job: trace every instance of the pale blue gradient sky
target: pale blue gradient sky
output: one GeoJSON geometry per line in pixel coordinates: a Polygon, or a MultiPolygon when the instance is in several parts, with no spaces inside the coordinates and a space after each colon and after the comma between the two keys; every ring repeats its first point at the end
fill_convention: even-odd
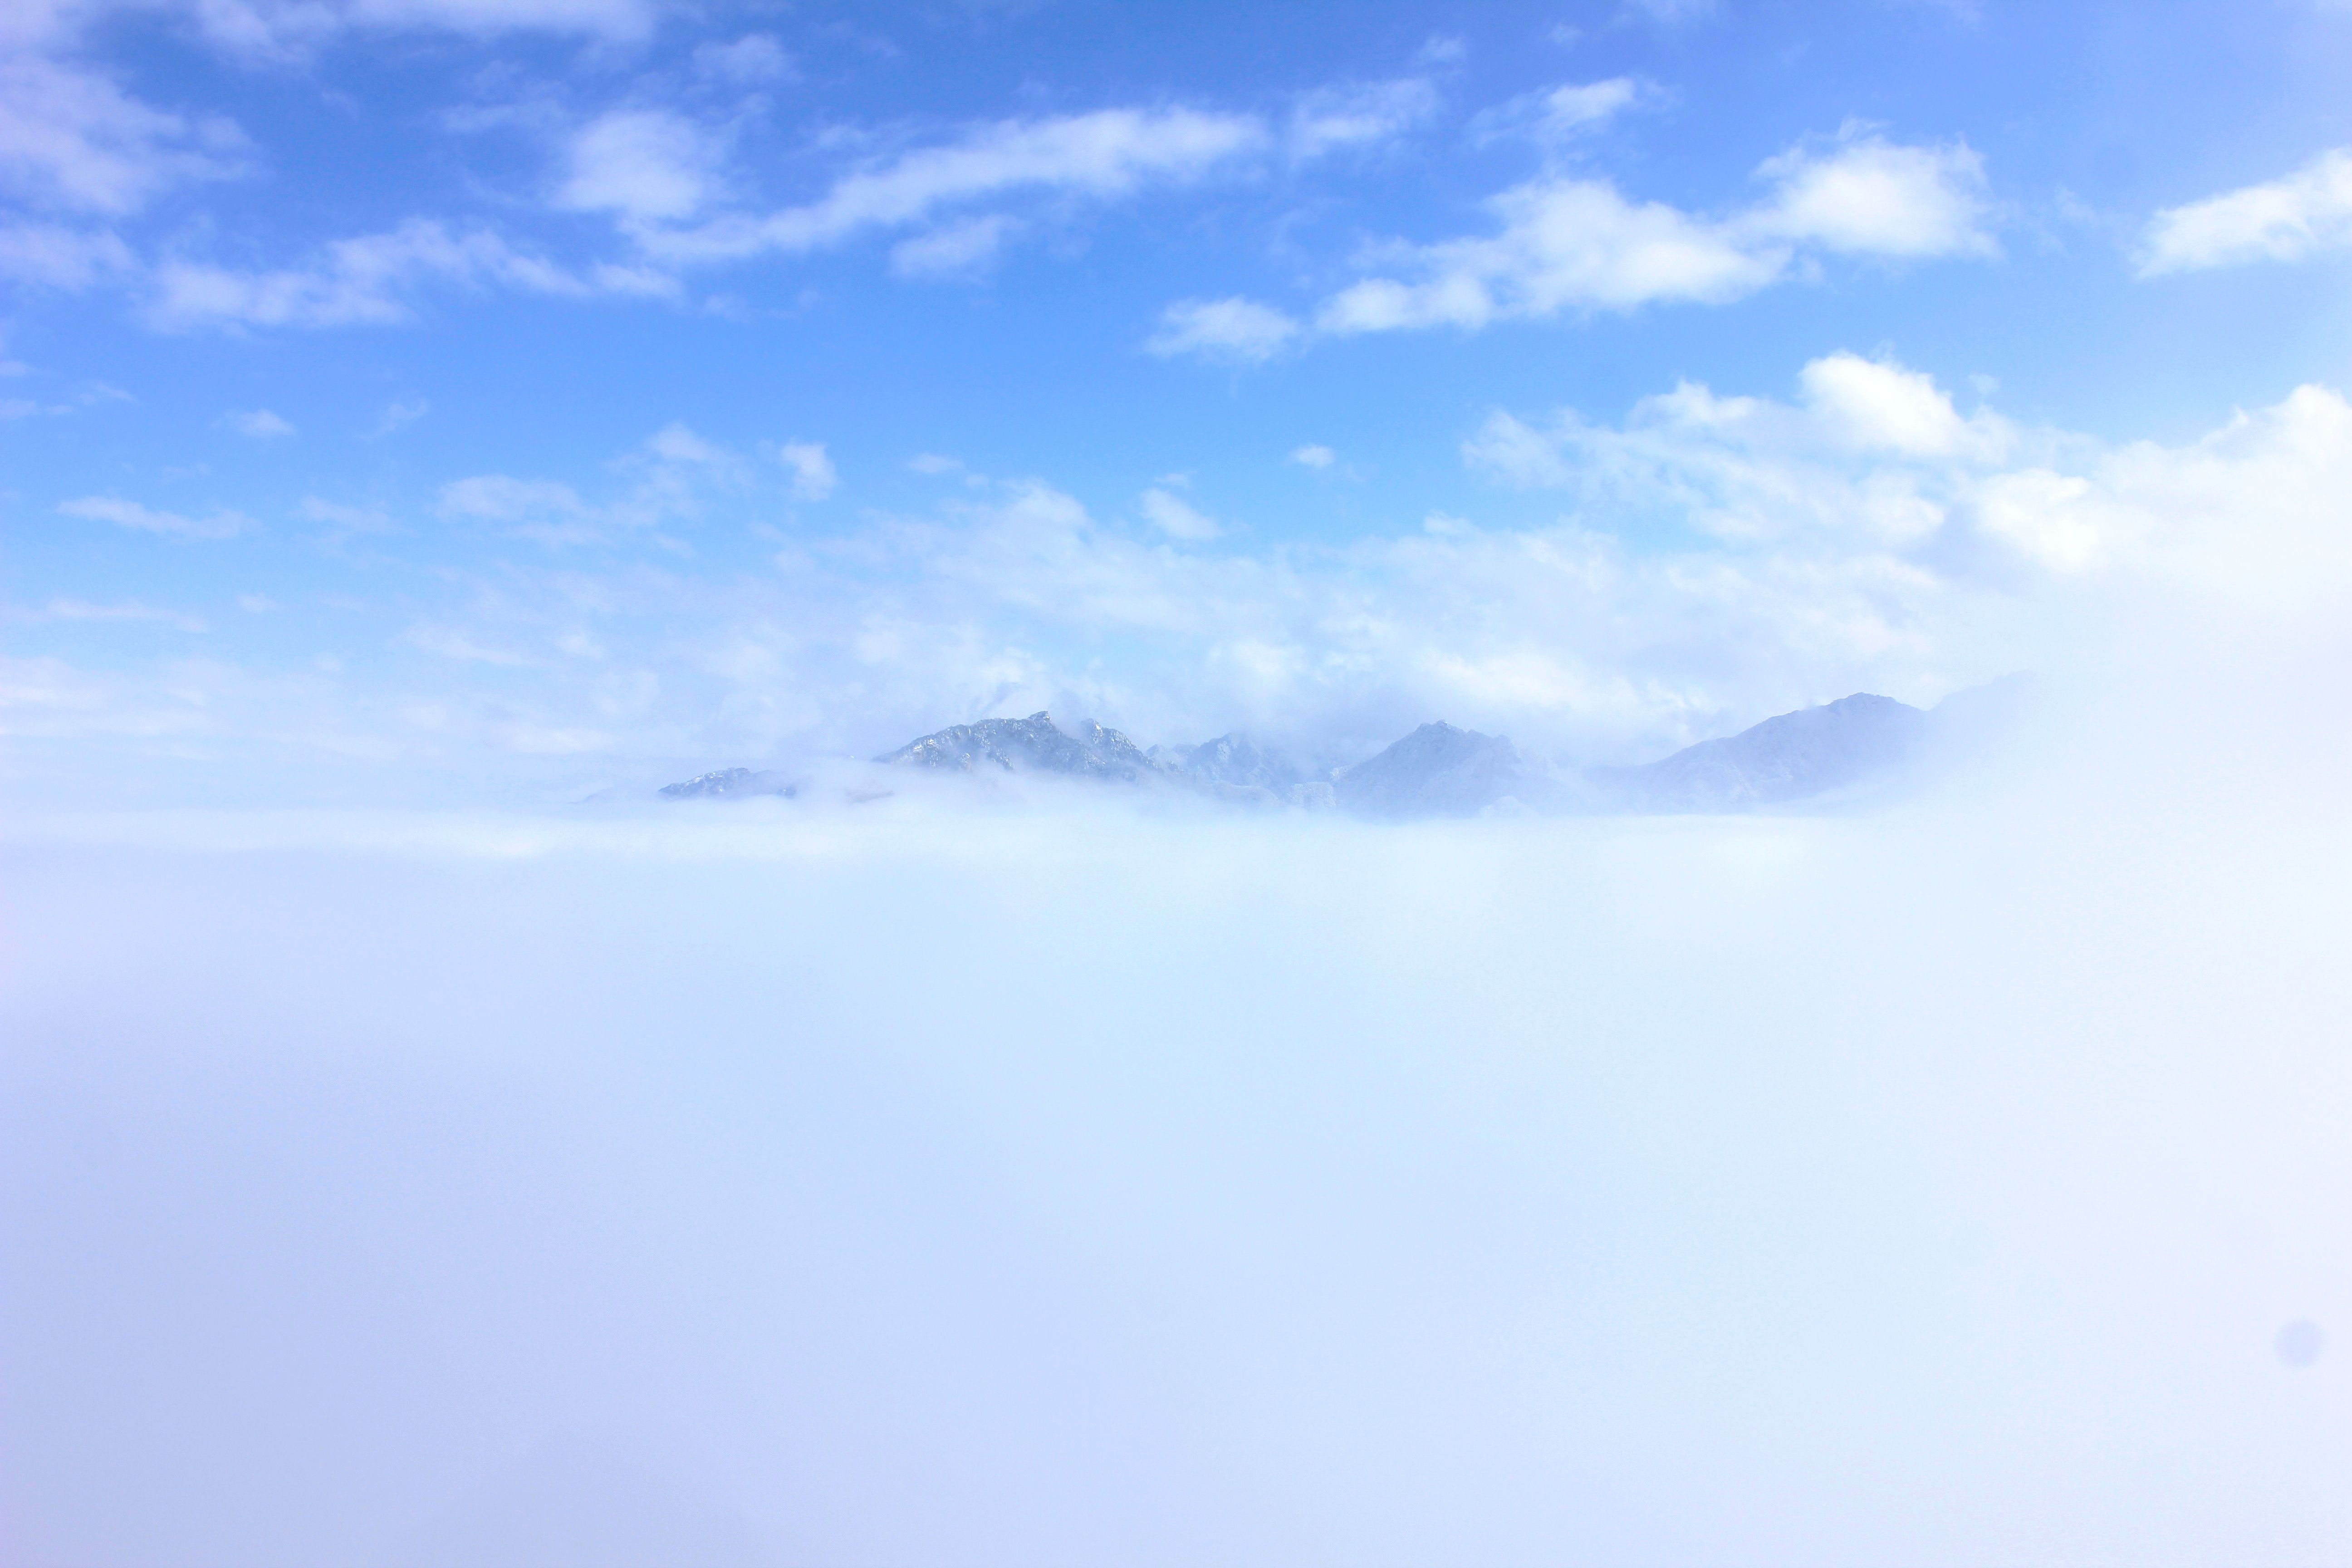
{"type": "MultiPolygon", "coordinates": [[[[0,120],[0,517],[13,788],[138,778],[150,795],[554,796],[685,766],[870,750],[942,722],[1046,705],[1175,742],[1246,725],[1339,760],[1427,717],[1478,723],[1580,758],[1637,755],[1864,686],[1914,700],[2063,653],[2074,593],[2116,550],[2023,547],[2079,528],[2042,473],[2111,496],[2117,454],[2153,440],[2178,456],[2245,411],[2352,380],[2352,15],[2327,5],[1260,5],[666,6],[652,0],[410,0],[192,7],[90,3],[20,8],[0,32],[10,107],[0,120]],[[1902,400],[1895,370],[2010,433],[1965,444],[1860,426],[1902,400]],[[1858,495],[1934,510],[1792,520],[1773,508],[1833,476],[1858,495]],[[1656,402],[1686,383],[1797,410],[1752,428],[1656,402]],[[1805,368],[1842,354],[1891,373],[1830,409],[1805,368]],[[1496,461],[1497,421],[1584,435],[1541,461],[1496,461]]],[[[2315,494],[2347,459],[2324,417],[2280,439],[2305,466],[2280,484],[2315,494]]]]}

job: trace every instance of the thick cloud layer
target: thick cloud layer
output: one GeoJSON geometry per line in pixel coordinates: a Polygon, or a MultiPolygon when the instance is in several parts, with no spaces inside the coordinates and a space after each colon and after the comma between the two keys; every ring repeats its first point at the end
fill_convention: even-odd
{"type": "Polygon", "coordinates": [[[0,1475],[14,1561],[28,1564],[1429,1563],[2338,1562],[2352,1545],[2344,1335],[2352,1329],[2342,902],[2352,844],[2312,779],[2334,762],[2276,732],[2222,768],[2114,749],[2142,715],[2120,715],[2070,761],[1869,818],[1466,823],[1384,829],[1334,820],[1138,814],[1079,795],[1054,811],[755,803],[610,819],[226,816],[54,824],[8,849],[0,1135],[0,1475]]]}

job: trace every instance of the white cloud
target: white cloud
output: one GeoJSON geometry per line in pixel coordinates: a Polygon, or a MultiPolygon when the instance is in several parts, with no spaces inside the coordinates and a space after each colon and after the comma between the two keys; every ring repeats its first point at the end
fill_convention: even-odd
{"type": "Polygon", "coordinates": [[[504,648],[482,644],[462,628],[439,624],[421,623],[404,629],[400,641],[418,649],[452,661],[488,664],[495,667],[523,668],[537,662],[527,656],[504,648]]]}
{"type": "MultiPolygon", "coordinates": [[[[350,24],[359,26],[437,28],[480,35],[531,30],[602,36],[625,40],[646,37],[664,13],[677,8],[665,0],[345,0],[338,8],[350,24]]],[[[291,0],[279,9],[309,8],[313,0],[291,0]]]]}
{"type": "Polygon", "coordinates": [[[1661,301],[1721,303],[1747,296],[1785,278],[1805,248],[1896,258],[1996,254],[1984,229],[1981,160],[1963,144],[1904,148],[1850,126],[1825,153],[1801,148],[1769,161],[1757,173],[1776,188],[1767,201],[1722,219],[1696,216],[1661,202],[1633,203],[1605,181],[1549,175],[1512,188],[1489,202],[1500,226],[1491,236],[1389,248],[1404,277],[1370,277],[1330,296],[1317,313],[1317,329],[1330,335],[1445,326],[1475,331],[1500,320],[1551,317],[1570,310],[1629,310],[1661,301]]]}
{"type": "Polygon", "coordinates": [[[1244,363],[1263,362],[1301,335],[1301,324],[1277,310],[1237,297],[1223,300],[1181,301],[1165,308],[1159,331],[1145,343],[1148,351],[1160,357],[1191,354],[1244,363]]]}
{"type": "Polygon", "coordinates": [[[714,137],[678,115],[657,110],[629,110],[607,113],[577,131],[568,149],[569,174],[557,195],[557,205],[569,210],[610,212],[629,225],[689,218],[721,195],[722,150],[714,137]]]}
{"type": "Polygon", "coordinates": [[[1290,156],[1303,161],[1345,148],[1377,145],[1391,142],[1431,116],[1437,107],[1438,95],[1429,82],[1417,79],[1402,79],[1382,82],[1321,89],[1303,95],[1294,106],[1285,139],[1290,156]]]}
{"type": "Polygon", "coordinates": [[[787,79],[796,73],[793,59],[772,35],[754,33],[727,44],[709,43],[698,47],[693,56],[698,68],[705,73],[744,85],[787,79]]]}
{"type": "Polygon", "coordinates": [[[1963,417],[1928,377],[1896,364],[1841,353],[1811,361],[1798,376],[1801,398],[1792,405],[1758,397],[1723,397],[1694,384],[1641,401],[1621,427],[1590,425],[1570,413],[1538,426],[1499,412],[1464,447],[1470,464],[1507,483],[1575,492],[1585,515],[1612,517],[1619,527],[1675,528],[1744,548],[1811,541],[1902,558],[1915,571],[1962,572],[1969,550],[1988,547],[2062,580],[2113,573],[2159,577],[2200,592],[2282,604],[2352,589],[2352,533],[2341,525],[2341,496],[2352,492],[2352,404],[2332,389],[2305,385],[2273,407],[2240,415],[2202,439],[2175,447],[2145,441],[2116,447],[2059,432],[2025,430],[1986,410],[1963,417]]]}
{"type": "Polygon", "coordinates": [[[792,488],[796,498],[803,500],[821,501],[828,498],[838,486],[838,475],[823,444],[790,440],[781,446],[777,455],[792,474],[792,488]]]}
{"type": "Polygon", "coordinates": [[[127,95],[108,78],[33,50],[0,50],[0,185],[32,204],[111,216],[132,213],[171,185],[192,180],[225,178],[243,172],[248,143],[234,123],[217,117],[190,117],[154,109],[127,95]]]}
{"type": "Polygon", "coordinates": [[[374,426],[367,432],[372,438],[379,438],[390,435],[425,416],[431,410],[429,400],[418,398],[405,401],[396,400],[388,404],[374,426]]]}
{"type": "Polygon", "coordinates": [[[669,461],[702,464],[719,464],[732,461],[732,456],[720,447],[701,437],[681,422],[673,422],[647,439],[647,450],[656,457],[669,461]]]}
{"type": "Polygon", "coordinates": [[[1841,353],[1813,360],[1800,374],[1801,402],[1792,405],[1756,397],[1722,397],[1693,383],[1640,401],[1622,427],[1594,426],[1570,414],[1541,428],[1497,412],[1464,447],[1471,466],[1517,487],[1575,489],[1591,509],[1726,541],[1839,540],[1857,549],[1907,549],[1924,545],[1968,508],[1979,479],[2014,450],[2021,437],[2009,423],[1988,412],[1963,418],[1928,376],[1893,363],[1841,353]]]}
{"type": "Polygon", "coordinates": [[[1770,203],[1747,216],[1746,226],[1760,235],[1799,241],[1845,254],[1908,258],[1998,254],[1998,246],[1982,226],[1985,213],[1983,160],[1963,142],[1926,147],[1892,144],[1860,126],[1848,125],[1824,153],[1802,146],[1765,163],[1758,172],[1778,187],[1770,203]]]}
{"type": "Polygon", "coordinates": [[[111,232],[79,230],[45,224],[21,223],[0,226],[0,278],[67,289],[85,288],[103,277],[128,275],[136,265],[129,247],[111,232]]]}
{"type": "Polygon", "coordinates": [[[438,222],[415,218],[389,232],[331,242],[318,261],[306,268],[262,271],[241,270],[186,260],[167,260],[152,269],[148,315],[159,326],[179,329],[222,325],[320,327],[398,322],[412,316],[414,292],[429,283],[465,288],[498,287],[574,298],[608,294],[662,297],[676,292],[675,280],[646,270],[601,266],[579,275],[513,247],[488,229],[453,232],[438,222]]]}
{"type": "Polygon", "coordinates": [[[232,510],[217,510],[202,519],[151,509],[140,503],[114,497],[90,496],[61,503],[58,510],[65,515],[110,522],[125,528],[189,540],[218,541],[231,538],[257,527],[252,519],[232,510]]]}
{"type": "Polygon", "coordinates": [[[1263,124],[1255,118],[1181,109],[1145,110],[1120,109],[1041,120],[1001,121],[974,130],[955,142],[908,153],[838,179],[822,199],[762,216],[729,216],[695,227],[649,231],[639,237],[654,254],[677,260],[730,260],[766,252],[799,253],[837,244],[865,230],[919,226],[944,208],[1025,191],[1053,191],[1103,199],[1128,195],[1147,183],[1187,181],[1268,142],[1263,124]]]}
{"type": "MultiPolygon", "coordinates": [[[[2186,444],[2111,443],[1967,410],[1922,373],[1892,362],[1830,353],[1796,373],[1785,396],[1737,395],[1684,384],[1643,400],[1621,419],[1496,415],[1465,455],[1494,478],[1551,490],[1556,520],[1511,529],[1440,516],[1410,531],[1213,550],[1173,548],[1166,532],[1097,524],[1077,498],[1044,484],[950,486],[934,515],[890,517],[848,539],[780,538],[772,574],[502,563],[493,589],[472,576],[404,588],[404,617],[442,658],[511,658],[489,733],[608,731],[606,671],[645,670],[662,699],[614,742],[632,755],[754,757],[830,749],[860,755],[970,713],[1091,712],[1146,740],[1190,741],[1239,727],[1288,739],[1322,762],[1355,761],[1430,717],[1511,734],[1527,747],[1595,760],[1637,759],[1806,701],[1866,689],[1914,699],[2094,647],[2156,605],[2252,606],[2243,625],[2299,605],[2352,606],[2352,545],[2341,520],[2352,482],[2352,403],[2310,387],[2186,444]],[[591,670],[562,647],[601,649],[591,670]]],[[[601,527],[625,509],[541,481],[501,480],[465,504],[536,521],[601,527]]],[[[467,697],[427,685],[457,734],[467,697]]],[[[641,446],[611,467],[668,461],[641,446]]]]}
{"type": "Polygon", "coordinates": [[[1006,215],[996,214],[951,222],[899,243],[891,250],[891,270],[903,277],[946,278],[981,271],[995,259],[1006,239],[1018,230],[1019,225],[1006,215]]]}
{"type": "Polygon", "coordinates": [[[203,0],[191,8],[205,37],[217,47],[235,55],[278,59],[298,57],[353,32],[444,31],[485,37],[513,31],[540,31],[634,43],[648,36],[667,5],[661,0],[203,0]]]}
{"type": "MultiPolygon", "coordinates": [[[[672,526],[702,519],[714,498],[758,494],[763,475],[773,475],[738,452],[703,437],[680,422],[671,422],[608,466],[625,481],[610,495],[592,498],[564,481],[494,473],[470,476],[443,484],[436,504],[440,516],[498,524],[501,532],[556,550],[617,546],[634,537],[682,554],[692,555],[692,545],[672,526]]],[[[785,469],[786,486],[796,500],[823,500],[838,482],[822,445],[794,442],[765,449],[785,469]]]]}
{"type": "Polygon", "coordinates": [[[1147,520],[1170,538],[1188,542],[1201,542],[1219,537],[1223,531],[1217,523],[1167,489],[1155,488],[1146,490],[1140,498],[1139,506],[1147,520]]]}
{"type": "Polygon", "coordinates": [[[1885,450],[1913,457],[1957,456],[1975,449],[1996,450],[2004,443],[2000,428],[1962,419],[1947,394],[1927,375],[1888,362],[1868,360],[1849,353],[1840,353],[1811,361],[1801,371],[1800,381],[1807,403],[1825,431],[1861,450],[1885,450]]]}
{"type": "Polygon", "coordinates": [[[166,625],[186,633],[200,634],[209,630],[207,623],[194,616],[137,603],[100,604],[65,598],[52,599],[36,618],[50,622],[142,623],[166,625]]]}
{"type": "Polygon", "coordinates": [[[1328,446],[1311,444],[1302,446],[1293,450],[1287,461],[1317,470],[1328,469],[1335,464],[1337,458],[1335,451],[1328,446]]]}
{"type": "Polygon", "coordinates": [[[1659,24],[1670,26],[1685,25],[1710,16],[1718,9],[1719,0],[1624,0],[1628,12],[1659,24]]]}
{"type": "MultiPolygon", "coordinates": [[[[793,643],[756,667],[756,689],[858,689],[858,724],[914,733],[977,701],[1011,710],[1073,704],[1116,715],[1145,738],[1192,739],[1237,726],[1288,734],[1341,762],[1361,756],[1432,714],[1585,750],[1654,745],[1724,709],[1769,713],[1765,690],[1840,690],[1916,680],[1968,624],[1969,595],[1878,548],[1847,549],[1843,541],[1724,543],[1636,552],[1604,533],[1570,523],[1523,531],[1487,531],[1459,521],[1402,537],[1244,553],[1171,552],[1160,541],[1097,528],[1076,499],[1043,486],[1022,486],[988,505],[953,506],[941,526],[908,525],[861,550],[854,574],[797,569],[787,611],[755,612],[793,626],[793,643]],[[1149,650],[1141,659],[1101,660],[1106,641],[1149,650]]],[[[1177,497],[1154,506],[1184,527],[1177,497]]]]}
{"type": "Polygon", "coordinates": [[[317,496],[305,496],[298,506],[299,514],[307,521],[329,524],[340,535],[394,531],[394,527],[388,514],[380,508],[362,507],[332,501],[317,496]]]}
{"type": "Polygon", "coordinates": [[[1755,291],[1780,278],[1789,260],[1785,249],[1751,247],[1723,227],[1661,203],[1631,204],[1605,181],[1548,178],[1507,190],[1490,203],[1502,226],[1494,237],[1400,248],[1409,278],[1366,279],[1328,298],[1317,315],[1320,331],[1339,334],[1448,325],[1475,330],[1501,319],[1552,316],[1565,310],[1628,310],[1660,300],[1723,302],[1755,291]]]}
{"type": "Polygon", "coordinates": [[[2290,175],[2159,212],[2148,226],[2139,271],[2143,277],[2267,260],[2294,262],[2320,252],[2352,248],[2352,149],[2336,149],[2321,154],[2290,175]]]}
{"type": "Polygon", "coordinates": [[[569,485],[549,480],[526,480],[501,474],[472,476],[445,484],[439,493],[437,506],[441,515],[502,522],[511,522],[551,516],[581,517],[589,510],[576,491],[569,485]]]}
{"type": "Polygon", "coordinates": [[[2071,574],[2107,567],[2151,570],[2243,601],[2285,606],[2341,592],[2352,564],[2352,535],[2342,524],[2343,496],[2352,493],[2352,404],[2334,389],[2306,384],[2275,405],[2235,416],[2223,426],[2184,447],[2143,442],[2100,449],[2074,463],[2044,462],[2002,473],[1986,484],[1979,498],[1980,524],[2047,568],[2071,574]]]}
{"type": "Polygon", "coordinates": [[[257,439],[269,439],[292,436],[296,428],[281,416],[268,409],[257,409],[247,411],[232,411],[224,417],[224,423],[235,432],[257,439]]]}
{"type": "Polygon", "coordinates": [[[1620,113],[1649,96],[1649,90],[1632,78],[1621,77],[1583,84],[1568,84],[1520,96],[1475,116],[1470,131],[1475,141],[1490,142],[1508,137],[1523,137],[1544,143],[1561,142],[1601,128],[1620,113]]]}

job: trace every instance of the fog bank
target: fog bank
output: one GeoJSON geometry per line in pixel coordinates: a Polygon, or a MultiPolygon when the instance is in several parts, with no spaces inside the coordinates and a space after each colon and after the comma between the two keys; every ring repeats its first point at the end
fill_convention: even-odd
{"type": "Polygon", "coordinates": [[[2346,1333],[2352,1329],[2345,900],[2352,833],[2303,793],[2258,811],[2109,809],[2091,786],[2069,797],[1982,790],[1858,817],[1368,824],[1097,808],[796,813],[783,803],[601,820],[312,816],[58,821],[7,846],[0,1079],[0,1514],[23,1564],[2014,1563],[2335,1563],[2352,1549],[2346,1333]]]}

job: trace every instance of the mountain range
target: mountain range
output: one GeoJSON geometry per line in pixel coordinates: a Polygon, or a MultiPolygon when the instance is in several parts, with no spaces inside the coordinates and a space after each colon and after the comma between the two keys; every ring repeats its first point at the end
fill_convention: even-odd
{"type": "MultiPolygon", "coordinates": [[[[2014,677],[1948,697],[1930,711],[1868,692],[1769,718],[1735,735],[1701,742],[1653,763],[1632,767],[1565,768],[1527,756],[1509,739],[1428,722],[1363,762],[1315,773],[1244,734],[1230,734],[1190,746],[1139,748],[1122,732],[1088,721],[1065,731],[1047,712],[950,726],[873,759],[879,765],[943,773],[1056,776],[1117,785],[1176,787],[1241,804],[1336,808],[1368,817],[1403,818],[1522,813],[1650,814],[1738,812],[1848,797],[1893,784],[1922,762],[1981,750],[2013,719],[2027,694],[2026,678],[2014,677]]],[[[659,792],[671,799],[795,794],[787,775],[738,767],[701,775],[659,792]]]]}
{"type": "Polygon", "coordinates": [[[661,788],[658,793],[665,799],[735,798],[761,795],[795,796],[799,784],[784,773],[736,767],[709,773],[661,788]]]}

